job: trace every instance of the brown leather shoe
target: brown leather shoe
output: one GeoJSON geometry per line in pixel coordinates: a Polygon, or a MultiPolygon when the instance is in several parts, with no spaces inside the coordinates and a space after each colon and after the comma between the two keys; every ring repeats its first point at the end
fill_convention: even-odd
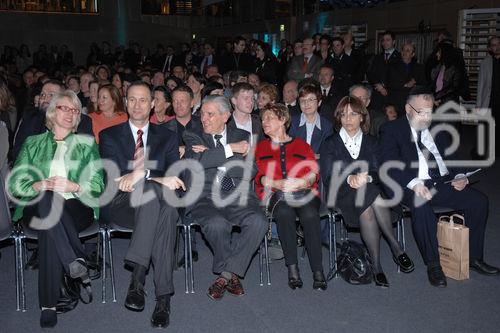
{"type": "Polygon", "coordinates": [[[238,276],[234,274],[233,273],[231,279],[229,282],[226,288],[226,289],[231,295],[236,296],[242,296],[246,293],[245,292],[238,276]]]}
{"type": "Polygon", "coordinates": [[[228,281],[224,278],[222,277],[218,277],[213,284],[209,287],[207,295],[213,300],[219,301],[218,300],[222,299],[223,296],[225,291],[226,290],[228,285],[228,281]]]}

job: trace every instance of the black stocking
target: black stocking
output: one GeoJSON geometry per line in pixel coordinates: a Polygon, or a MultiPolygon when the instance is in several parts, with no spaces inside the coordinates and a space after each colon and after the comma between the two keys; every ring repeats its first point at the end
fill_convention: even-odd
{"type": "Polygon", "coordinates": [[[374,210],[370,205],[359,217],[360,222],[360,226],[361,236],[363,240],[367,247],[369,253],[371,257],[373,266],[375,273],[382,272],[380,261],[380,231],[377,222],[374,210]]]}
{"type": "Polygon", "coordinates": [[[385,238],[388,242],[392,252],[396,257],[404,253],[394,235],[391,216],[391,212],[389,208],[385,207],[378,203],[381,198],[380,195],[371,205],[375,213],[376,219],[381,231],[385,238]]]}

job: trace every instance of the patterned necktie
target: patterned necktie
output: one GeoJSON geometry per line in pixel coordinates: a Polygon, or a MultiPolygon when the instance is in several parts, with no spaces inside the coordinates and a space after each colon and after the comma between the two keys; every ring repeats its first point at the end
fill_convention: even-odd
{"type": "Polygon", "coordinates": [[[432,154],[422,142],[422,137],[421,135],[422,131],[417,131],[417,142],[418,146],[422,153],[427,163],[428,167],[428,172],[429,176],[433,179],[437,179],[441,176],[440,173],[438,165],[434,155],[432,154]]]}
{"type": "MultiPolygon", "coordinates": [[[[234,182],[233,182],[232,178],[228,177],[225,176],[225,172],[221,170],[219,170],[217,176],[217,178],[221,186],[222,190],[227,192],[230,191],[235,188],[234,182]]],[[[223,146],[221,142],[222,135],[218,134],[217,133],[214,137],[216,141],[216,148],[223,148],[223,146]]]]}
{"type": "Polygon", "coordinates": [[[143,132],[140,128],[137,132],[137,142],[136,142],[134,155],[133,168],[135,170],[144,170],[144,146],[142,138],[143,132]]]}
{"type": "Polygon", "coordinates": [[[308,57],[304,56],[304,62],[302,68],[302,70],[305,74],[307,72],[308,66],[308,57]]]}

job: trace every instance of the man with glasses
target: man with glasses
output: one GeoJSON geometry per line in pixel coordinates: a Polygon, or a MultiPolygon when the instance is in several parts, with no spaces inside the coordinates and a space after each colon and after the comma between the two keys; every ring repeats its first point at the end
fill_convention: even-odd
{"type": "MultiPolygon", "coordinates": [[[[486,275],[499,275],[499,269],[484,263],[483,258],[484,236],[488,212],[488,197],[481,192],[468,186],[469,181],[464,174],[457,174],[445,164],[451,157],[445,154],[446,150],[452,143],[445,130],[432,134],[430,130],[434,100],[432,92],[428,89],[418,86],[412,89],[405,106],[406,116],[385,124],[381,130],[381,163],[404,162],[404,168],[393,167],[389,169],[389,177],[400,185],[403,190],[402,203],[410,209],[412,217],[412,224],[414,236],[427,268],[428,279],[431,285],[438,287],[446,287],[447,281],[440,264],[437,236],[437,219],[432,206],[445,206],[463,212],[466,218],[466,224],[469,228],[470,268],[479,273],[486,275]]],[[[391,188],[386,188],[391,199],[394,195],[395,191],[391,188]]],[[[382,179],[383,184],[387,186],[387,182],[382,179]]]]}
{"type": "MultiPolygon", "coordinates": [[[[12,153],[14,161],[16,159],[22,145],[28,136],[40,134],[47,131],[45,118],[45,114],[53,96],[63,91],[64,87],[61,82],[54,80],[50,80],[45,82],[42,88],[39,99],[39,108],[28,114],[24,115],[20,122],[19,126],[15,135],[12,153]]],[[[77,132],[81,134],[87,134],[93,136],[91,119],[82,113],[81,120],[78,127],[77,132]]]]}
{"type": "Polygon", "coordinates": [[[302,54],[294,57],[291,61],[287,73],[288,79],[297,81],[298,82],[306,78],[313,78],[318,81],[319,70],[323,62],[321,58],[314,54],[314,42],[312,38],[308,38],[303,41],[302,46],[302,54]]]}

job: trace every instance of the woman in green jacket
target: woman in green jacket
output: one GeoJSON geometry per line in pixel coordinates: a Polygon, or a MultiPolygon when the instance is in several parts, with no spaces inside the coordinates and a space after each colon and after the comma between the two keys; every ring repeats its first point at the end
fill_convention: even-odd
{"type": "Polygon", "coordinates": [[[18,203],[13,220],[38,230],[39,254],[39,302],[42,311],[40,321],[41,327],[53,327],[57,324],[56,305],[59,297],[62,278],[65,273],[75,279],[80,279],[85,284],[90,283],[83,247],[77,234],[91,225],[98,214],[98,199],[104,188],[103,177],[98,149],[93,138],[74,133],[79,125],[82,105],[74,92],[67,90],[53,97],[46,113],[46,125],[49,130],[45,133],[29,137],[23,145],[8,181],[11,198],[18,203]]]}

